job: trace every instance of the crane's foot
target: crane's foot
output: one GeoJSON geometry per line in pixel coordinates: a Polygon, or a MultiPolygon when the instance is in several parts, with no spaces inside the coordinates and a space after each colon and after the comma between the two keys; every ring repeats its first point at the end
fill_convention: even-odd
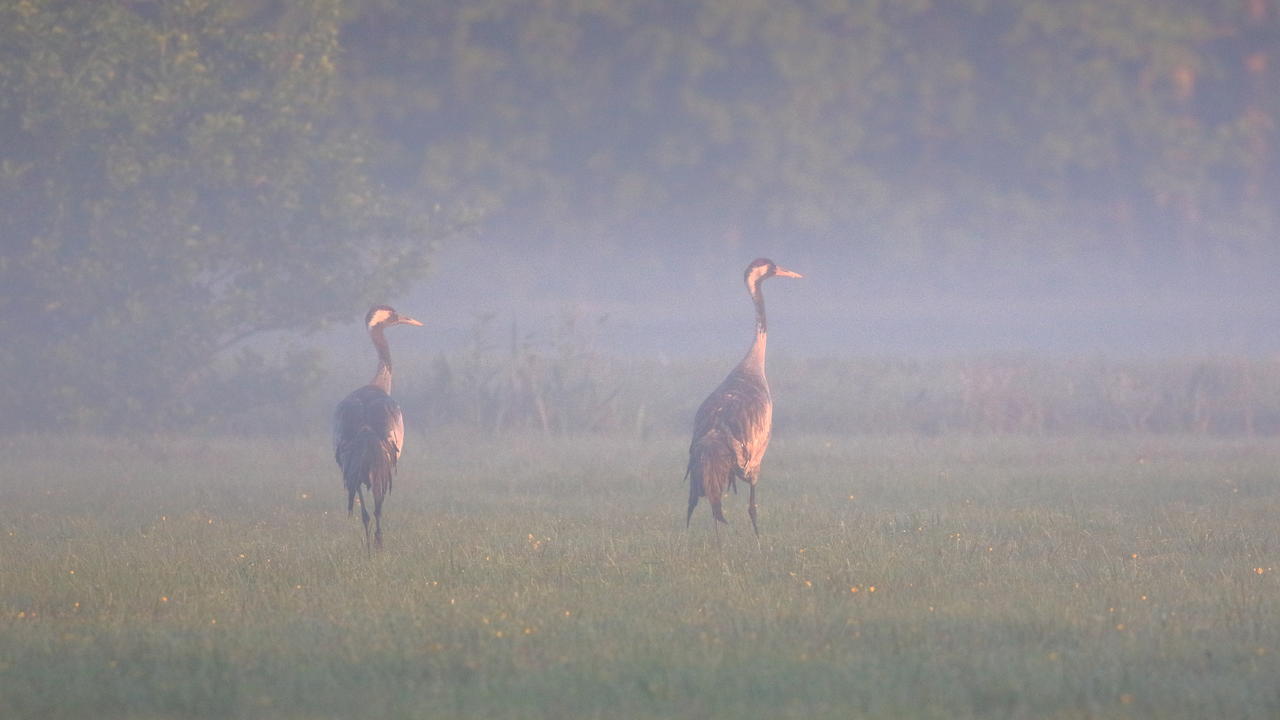
{"type": "Polygon", "coordinates": [[[759,535],[757,521],[757,506],[751,503],[748,507],[748,513],[751,520],[752,526],[756,536],[758,539],[759,535]]]}

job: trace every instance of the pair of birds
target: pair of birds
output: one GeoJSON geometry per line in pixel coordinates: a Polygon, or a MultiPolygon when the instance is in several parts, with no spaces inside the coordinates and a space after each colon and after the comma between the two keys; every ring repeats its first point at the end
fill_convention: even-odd
{"type": "MultiPolygon", "coordinates": [[[[750,487],[748,514],[758,536],[756,490],[760,467],[770,439],[772,401],[765,373],[767,326],[761,283],[770,277],[804,277],[761,257],[748,266],[743,277],[755,307],[755,338],[746,355],[720,385],[704,401],[696,413],[686,475],[690,485],[686,526],[701,496],[707,498],[715,521],[726,522],[721,505],[723,495],[741,479],[750,487]]],[[[372,381],[348,395],[336,408],[333,425],[335,454],[348,495],[348,512],[352,514],[355,500],[359,496],[367,548],[370,518],[362,490],[368,487],[374,499],[374,547],[382,547],[380,520],[384,497],[390,490],[404,438],[403,416],[399,405],[391,398],[392,362],[384,330],[396,325],[422,326],[420,322],[382,304],[369,310],[365,323],[378,355],[378,364],[372,381]]]]}

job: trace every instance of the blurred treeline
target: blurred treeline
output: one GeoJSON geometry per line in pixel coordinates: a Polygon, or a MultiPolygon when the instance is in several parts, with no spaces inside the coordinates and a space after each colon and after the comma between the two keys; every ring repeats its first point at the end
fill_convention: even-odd
{"type": "MultiPolygon", "coordinates": [[[[954,0],[686,0],[593,0],[422,2],[411,0],[0,0],[0,430],[160,428],[203,424],[257,407],[301,407],[324,373],[316,352],[295,338],[328,323],[356,319],[372,301],[393,298],[425,275],[433,242],[466,227],[481,235],[561,246],[590,241],[593,253],[646,237],[656,261],[738,248],[744,234],[775,233],[809,257],[852,251],[864,262],[894,269],[994,264],[1006,270],[1086,255],[1145,275],[1257,277],[1279,266],[1280,8],[1275,0],[954,0]]],[[[1133,371],[1134,393],[1159,407],[1124,423],[1140,429],[1205,425],[1168,398],[1194,396],[1191,365],[1111,366],[1093,384],[1133,371]]],[[[1079,366],[1033,364],[994,382],[1054,395],[1079,366]]],[[[439,367],[440,386],[460,398],[489,382],[528,383],[509,367],[464,392],[466,367],[480,374],[478,363],[439,367]]],[[[1220,387],[1267,382],[1228,363],[1208,372],[1220,387]]],[[[1045,400],[1039,423],[1050,429],[1070,415],[1051,412],[1045,400]]],[[[961,373],[958,367],[920,366],[928,377],[961,373]]],[[[483,421],[499,427],[518,413],[510,407],[483,421]]],[[[948,407],[920,382],[915,396],[948,407]]]]}
{"type": "Polygon", "coordinates": [[[350,113],[383,144],[383,166],[394,183],[496,209],[512,227],[562,227],[560,242],[571,242],[573,228],[624,242],[638,234],[655,239],[655,252],[675,254],[691,237],[716,247],[728,237],[784,234],[798,247],[856,245],[858,262],[940,266],[956,260],[1012,267],[1085,254],[1153,272],[1177,267],[1193,274],[1236,271],[1280,259],[1277,237],[1280,189],[1280,4],[1273,0],[953,0],[801,0],[793,3],[752,0],[584,0],[442,3],[372,0],[351,6],[342,33],[350,113]]]}

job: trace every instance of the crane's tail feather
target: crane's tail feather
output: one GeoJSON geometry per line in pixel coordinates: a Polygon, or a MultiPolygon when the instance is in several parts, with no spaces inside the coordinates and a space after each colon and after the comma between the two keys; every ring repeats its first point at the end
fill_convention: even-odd
{"type": "MultiPolygon", "coordinates": [[[[387,442],[377,437],[370,429],[366,428],[357,434],[341,454],[341,462],[345,487],[348,493],[348,512],[352,514],[355,499],[362,486],[367,486],[371,489],[376,505],[380,507],[382,499],[391,488],[395,462],[387,442]]],[[[362,501],[362,512],[367,512],[363,507],[362,501]]]]}
{"type": "Polygon", "coordinates": [[[354,494],[356,489],[362,485],[370,487],[376,496],[383,496],[391,489],[392,475],[395,465],[391,450],[386,442],[377,438],[371,430],[364,430],[351,441],[342,456],[342,464],[344,483],[349,493],[354,494]]]}
{"type": "Polygon", "coordinates": [[[692,448],[687,474],[690,480],[690,495],[686,522],[688,526],[693,511],[700,497],[706,497],[711,506],[712,516],[716,521],[727,523],[722,511],[721,499],[733,482],[735,457],[727,443],[717,435],[712,433],[698,440],[692,448]]]}
{"type": "Polygon", "coordinates": [[[696,484],[692,480],[692,455],[690,462],[687,467],[684,479],[690,481],[690,494],[687,514],[686,519],[686,527],[689,527],[692,514],[701,494],[700,483],[696,484]]]}

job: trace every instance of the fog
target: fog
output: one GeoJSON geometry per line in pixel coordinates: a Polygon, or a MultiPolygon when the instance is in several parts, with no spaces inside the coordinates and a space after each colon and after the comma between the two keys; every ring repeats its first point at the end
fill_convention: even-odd
{"type": "MultiPolygon", "coordinates": [[[[625,1],[462,6],[446,3],[356,2],[330,8],[286,0],[248,0],[209,11],[163,3],[106,2],[80,7],[15,6],[4,10],[0,116],[0,327],[12,352],[0,365],[10,384],[1,397],[9,432],[55,427],[179,427],[268,408],[310,416],[322,397],[365,379],[373,355],[359,322],[370,304],[390,302],[428,325],[393,337],[402,376],[430,377],[433,358],[457,361],[484,331],[492,348],[523,342],[544,355],[572,320],[573,347],[610,362],[729,365],[746,349],[752,322],[741,271],[755,257],[768,257],[806,277],[765,285],[774,359],[902,359],[936,363],[1100,360],[1122,363],[1255,363],[1236,379],[1272,414],[1280,322],[1280,212],[1278,8],[1263,0],[1209,8],[1178,0],[1142,7],[1104,3],[641,3],[625,1]]],[[[1197,396],[1184,377],[1150,396],[1197,396]]]]}
{"type": "Polygon", "coordinates": [[[0,0],[0,718],[512,717],[1280,718],[1280,4],[1277,0],[0,0]],[[758,333],[759,288],[768,314],[766,344],[758,333]]]}
{"type": "Polygon", "coordinates": [[[399,303],[429,318],[435,346],[456,348],[474,328],[476,314],[491,312],[502,325],[515,322],[527,330],[549,331],[563,314],[601,320],[599,339],[610,350],[661,357],[734,356],[750,341],[752,309],[740,276],[747,262],[762,255],[806,275],[804,281],[773,281],[765,289],[774,352],[802,355],[900,355],[934,357],[1003,354],[1061,357],[1172,357],[1234,355],[1265,357],[1280,351],[1280,295],[1264,271],[1203,283],[1171,273],[1148,277],[1089,258],[1052,259],[1034,279],[1008,277],[999,265],[923,273],[910,268],[860,266],[856,251],[791,246],[763,237],[732,254],[691,264],[675,253],[648,251],[623,254],[595,253],[589,241],[552,252],[484,239],[460,242],[440,250],[435,271],[399,303]]]}

